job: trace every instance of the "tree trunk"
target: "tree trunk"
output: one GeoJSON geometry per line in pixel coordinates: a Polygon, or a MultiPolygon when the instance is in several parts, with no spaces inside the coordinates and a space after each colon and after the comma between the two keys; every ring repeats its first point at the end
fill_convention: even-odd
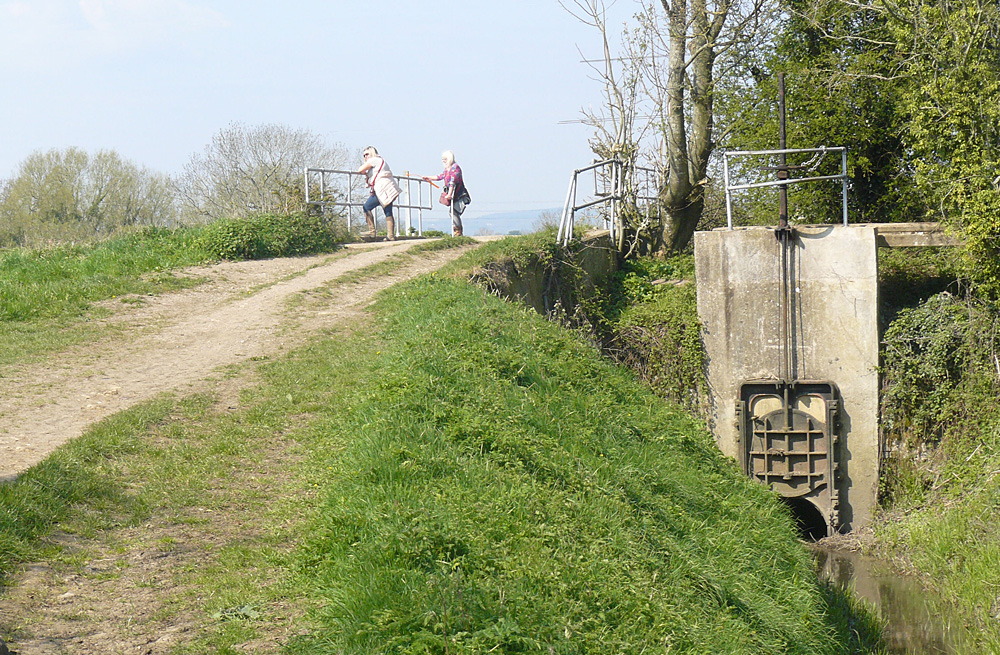
{"type": "Polygon", "coordinates": [[[715,61],[715,42],[729,8],[728,1],[720,2],[710,15],[706,0],[691,0],[690,9],[687,0],[660,0],[669,17],[669,47],[667,89],[667,151],[668,175],[662,196],[663,222],[660,236],[663,247],[673,251],[681,250],[689,244],[702,213],[709,158],[713,148],[713,68],[715,61]],[[685,92],[690,89],[690,120],[685,114],[685,92]]]}

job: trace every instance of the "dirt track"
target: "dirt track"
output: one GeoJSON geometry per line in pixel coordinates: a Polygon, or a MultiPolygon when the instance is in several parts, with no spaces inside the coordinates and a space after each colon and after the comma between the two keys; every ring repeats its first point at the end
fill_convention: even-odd
{"type": "Polygon", "coordinates": [[[322,309],[310,313],[288,308],[287,301],[300,294],[319,289],[347,273],[387,259],[409,248],[414,242],[404,241],[393,243],[353,244],[337,255],[220,264],[208,268],[192,270],[186,273],[211,279],[193,290],[140,299],[142,304],[124,303],[119,298],[105,305],[114,310],[108,321],[118,322],[126,329],[113,331],[128,336],[111,338],[51,356],[44,365],[0,370],[0,481],[13,478],[51,453],[56,447],[79,435],[92,423],[164,392],[194,390],[208,381],[218,369],[253,358],[277,354],[303,341],[319,330],[333,327],[362,311],[376,292],[399,281],[437,268],[466,249],[453,249],[415,257],[391,275],[367,278],[359,282],[336,286],[322,309]]]}
{"type": "MultiPolygon", "coordinates": [[[[363,312],[375,293],[395,283],[436,269],[469,249],[465,247],[401,258],[391,273],[358,276],[355,281],[336,283],[345,274],[392,258],[414,244],[405,242],[352,245],[335,255],[226,264],[186,272],[210,280],[194,289],[155,297],[116,299],[107,303],[115,327],[104,340],[53,355],[41,366],[0,370],[0,475],[13,478],[94,422],[164,392],[210,390],[225,407],[226,399],[238,394],[241,379],[225,378],[221,370],[249,359],[277,356],[318,334],[352,330],[364,324],[363,312]]],[[[11,650],[19,655],[130,655],[134,653],[165,655],[187,647],[202,634],[207,620],[201,598],[193,600],[185,572],[197,569],[228,543],[244,543],[258,507],[252,504],[219,511],[192,508],[193,522],[155,514],[138,525],[103,531],[92,537],[58,532],[47,538],[80,560],[72,567],[56,559],[28,564],[0,590],[0,636],[12,640],[11,650]]],[[[239,647],[240,652],[279,653],[299,628],[294,607],[269,607],[275,617],[257,638],[239,647]]],[[[278,442],[272,460],[243,472],[255,486],[280,478],[282,444],[278,442]]]]}

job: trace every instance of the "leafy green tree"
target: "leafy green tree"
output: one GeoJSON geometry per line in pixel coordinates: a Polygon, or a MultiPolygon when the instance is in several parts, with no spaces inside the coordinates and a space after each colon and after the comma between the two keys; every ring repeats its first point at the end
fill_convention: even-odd
{"type": "Polygon", "coordinates": [[[201,154],[194,154],[175,181],[184,220],[190,222],[203,222],[221,218],[238,218],[256,214],[287,214],[305,210],[303,170],[307,167],[343,169],[347,160],[347,150],[341,145],[327,146],[321,137],[307,130],[294,129],[278,124],[247,126],[240,123],[233,123],[218,132],[201,154]]]}
{"type": "Polygon", "coordinates": [[[83,240],[110,235],[120,228],[138,225],[169,225],[176,219],[176,211],[167,176],[150,171],[121,158],[116,152],[103,150],[91,155],[77,147],[33,153],[21,163],[14,177],[5,184],[0,195],[0,245],[32,246],[54,240],[83,240]]]}
{"type": "Polygon", "coordinates": [[[931,201],[928,217],[942,220],[964,235],[969,274],[991,295],[1000,295],[1000,96],[1000,6],[995,2],[980,0],[952,0],[943,3],[924,0],[901,6],[887,0],[881,0],[884,12],[892,18],[892,31],[900,48],[907,48],[909,84],[904,106],[909,118],[906,140],[913,153],[913,172],[918,187],[931,201]]]}
{"type": "MultiPolygon", "coordinates": [[[[845,145],[849,147],[850,215],[856,222],[934,220],[944,221],[965,238],[969,273],[991,294],[1000,292],[1000,117],[1000,6],[984,0],[788,0],[776,51],[752,90],[757,98],[774,97],[774,72],[788,72],[789,146],[845,145]]],[[[827,223],[836,213],[836,189],[796,188],[792,199],[806,219],[827,223]]],[[[760,147],[776,145],[776,117],[773,112],[749,121],[730,138],[729,146],[760,147]]]]}
{"type": "MultiPolygon", "coordinates": [[[[906,88],[903,54],[897,48],[885,16],[873,9],[835,1],[788,0],[772,52],[765,58],[748,93],[760,109],[737,124],[726,145],[734,149],[774,149],[778,146],[777,73],[786,73],[787,148],[842,146],[848,147],[849,215],[854,222],[887,222],[912,221],[927,209],[916,191],[904,141],[906,116],[901,108],[906,88]]],[[[790,215],[799,222],[825,223],[838,221],[841,213],[841,185],[832,182],[789,187],[790,215]]],[[[750,222],[776,223],[776,191],[750,193],[750,222]]],[[[820,174],[839,174],[840,158],[829,157],[812,172],[820,174]]],[[[792,165],[804,165],[812,156],[791,156],[792,165]]],[[[774,180],[773,169],[761,173],[774,180]]]]}

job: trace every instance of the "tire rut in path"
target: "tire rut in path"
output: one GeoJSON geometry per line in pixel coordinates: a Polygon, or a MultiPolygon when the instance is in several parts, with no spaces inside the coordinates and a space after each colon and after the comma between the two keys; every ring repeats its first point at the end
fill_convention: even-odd
{"type": "Polygon", "coordinates": [[[389,275],[362,278],[359,282],[332,286],[327,303],[309,305],[313,313],[288,311],[286,299],[320,288],[348,273],[385,260],[408,249],[413,242],[402,242],[348,246],[346,256],[323,256],[221,264],[194,272],[209,277],[211,282],[194,289],[157,297],[138,308],[118,302],[113,320],[122,320],[135,337],[120,337],[53,355],[41,366],[0,372],[0,481],[9,480],[46,457],[61,444],[82,434],[90,424],[168,391],[195,390],[221,367],[275,354],[305,341],[312,333],[341,324],[361,313],[377,292],[397,282],[436,269],[468,249],[456,248],[413,257],[389,275]]]}

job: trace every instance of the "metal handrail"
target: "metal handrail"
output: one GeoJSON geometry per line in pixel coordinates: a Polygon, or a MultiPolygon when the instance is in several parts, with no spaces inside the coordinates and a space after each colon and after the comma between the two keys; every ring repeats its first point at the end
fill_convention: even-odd
{"type": "Polygon", "coordinates": [[[848,226],[848,196],[847,147],[820,147],[795,149],[723,151],[723,163],[726,199],[727,221],[727,229],[733,229],[732,206],[732,191],[756,188],[781,187],[806,182],[814,182],[830,180],[840,180],[842,184],[842,222],[844,226],[848,226]],[[731,184],[729,172],[729,157],[768,156],[811,153],[824,155],[828,153],[841,152],[841,173],[837,175],[791,178],[773,181],[743,184],[731,184]]]}
{"type": "MultiPolygon", "coordinates": [[[[306,204],[321,206],[347,207],[347,229],[351,230],[352,210],[356,208],[362,208],[371,194],[362,190],[368,185],[357,184],[357,181],[366,179],[366,174],[355,171],[306,167],[304,171],[306,204]],[[326,200],[327,188],[334,188],[343,195],[343,199],[326,200]],[[320,199],[315,199],[312,193],[313,181],[318,188],[320,199]],[[362,199],[355,200],[355,190],[362,199]],[[343,183],[334,184],[339,179],[343,183]]],[[[423,236],[423,212],[433,210],[433,194],[430,183],[417,176],[393,175],[401,189],[401,194],[393,203],[394,209],[405,210],[405,228],[397,219],[397,230],[408,232],[412,227],[412,209],[417,211],[417,234],[423,236]],[[416,183],[416,197],[414,198],[413,187],[416,183]],[[424,185],[426,185],[426,201],[424,194],[424,185]]]]}
{"type": "MultiPolygon", "coordinates": [[[[605,217],[605,228],[609,230],[614,241],[616,229],[617,204],[624,199],[624,163],[616,159],[606,159],[575,170],[572,174],[557,233],[557,242],[567,246],[573,237],[576,212],[598,205],[611,205],[610,218],[605,217]],[[594,194],[597,198],[578,203],[577,196],[579,176],[590,171],[594,171],[594,194]],[[604,188],[598,188],[598,178],[604,182],[604,188]],[[598,174],[598,169],[608,169],[598,174]]],[[[651,204],[658,198],[658,172],[651,168],[636,166],[630,168],[634,178],[638,172],[643,178],[640,191],[636,196],[637,203],[651,204]],[[653,194],[649,192],[650,176],[654,177],[653,194]]]]}

